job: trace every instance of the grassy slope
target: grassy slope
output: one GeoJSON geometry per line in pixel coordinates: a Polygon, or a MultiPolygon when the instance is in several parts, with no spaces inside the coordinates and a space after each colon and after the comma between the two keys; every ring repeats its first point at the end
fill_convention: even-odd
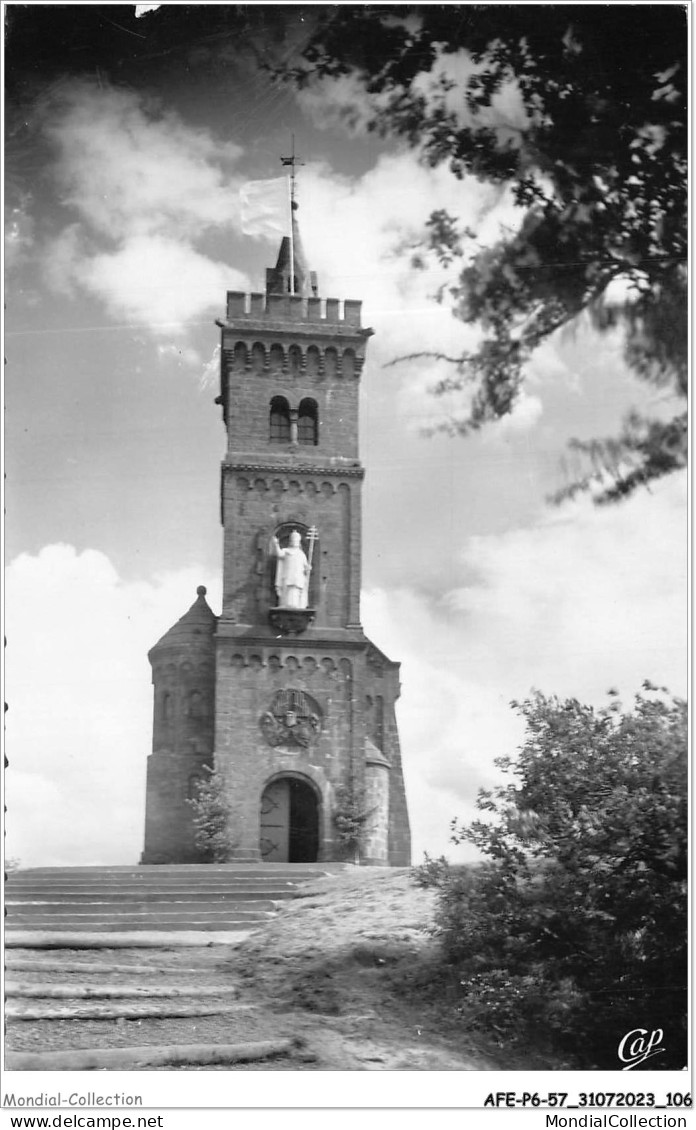
{"type": "Polygon", "coordinates": [[[440,971],[437,941],[430,932],[436,893],[416,887],[407,872],[376,869],[354,869],[314,883],[282,910],[280,916],[247,942],[232,960],[235,970],[241,973],[249,990],[274,1001],[278,1013],[295,1012],[300,1030],[312,1046],[312,1016],[323,1034],[319,1044],[320,1062],[327,1056],[326,1034],[329,1030],[339,1037],[337,1053],[346,1057],[346,1066],[360,1069],[399,1068],[443,1070],[547,1069],[561,1066],[526,1051],[522,1057],[470,1030],[456,1010],[454,989],[440,971]],[[349,1062],[354,1050],[358,1062],[349,1062]]]}

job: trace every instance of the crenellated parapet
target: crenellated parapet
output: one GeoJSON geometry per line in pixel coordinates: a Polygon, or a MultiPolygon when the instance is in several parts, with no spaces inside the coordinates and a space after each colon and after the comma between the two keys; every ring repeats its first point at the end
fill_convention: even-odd
{"type": "Polygon", "coordinates": [[[227,295],[227,324],[219,323],[224,329],[241,322],[262,320],[269,326],[275,323],[291,323],[296,332],[299,324],[304,323],[320,331],[325,330],[332,335],[345,331],[353,335],[370,336],[374,331],[361,327],[361,314],[362,302],[358,300],[313,297],[296,294],[270,294],[229,291],[227,295]]]}

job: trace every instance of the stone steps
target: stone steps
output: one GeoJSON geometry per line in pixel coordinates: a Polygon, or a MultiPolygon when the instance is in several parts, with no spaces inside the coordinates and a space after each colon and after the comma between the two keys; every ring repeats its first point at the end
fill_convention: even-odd
{"type": "Polygon", "coordinates": [[[7,1021],[21,1022],[83,1020],[111,1021],[121,1019],[139,1020],[148,1019],[162,1020],[227,1015],[252,1012],[255,1006],[243,1003],[221,1003],[198,1000],[194,1003],[188,1003],[173,997],[170,1002],[150,1002],[121,1000],[107,1004],[77,1000],[50,1001],[44,1002],[37,1000],[5,1003],[5,1016],[7,1021]]]}
{"type": "Polygon", "coordinates": [[[295,897],[303,883],[344,868],[300,865],[263,866],[172,866],[132,868],[45,868],[11,874],[6,884],[6,1065],[20,1070],[111,1069],[185,1063],[211,1064],[303,1055],[288,1021],[283,1032],[269,1024],[266,1007],[239,999],[241,989],[229,967],[229,949],[273,918],[283,900],[295,897]],[[64,1032],[69,1032],[69,1048],[64,1048],[64,1032]]]}
{"type": "Polygon", "coordinates": [[[30,929],[38,932],[55,930],[64,933],[80,933],[95,932],[114,933],[137,930],[153,931],[204,930],[218,931],[223,930],[250,930],[259,927],[271,917],[270,913],[264,918],[259,914],[250,914],[243,918],[232,918],[224,914],[200,916],[191,915],[187,918],[171,915],[148,918],[144,915],[126,914],[117,919],[95,917],[76,921],[68,918],[57,921],[53,919],[30,919],[12,922],[5,926],[11,944],[12,928],[25,932],[30,929]]]}
{"type": "Polygon", "coordinates": [[[272,887],[268,888],[250,888],[238,889],[230,893],[228,889],[194,890],[185,887],[169,889],[125,888],[120,892],[102,887],[95,887],[88,890],[76,890],[70,887],[11,890],[11,896],[6,899],[6,906],[20,906],[25,904],[49,906],[59,906],[68,900],[72,903],[100,903],[145,902],[149,904],[182,902],[189,903],[209,902],[212,897],[216,902],[237,903],[256,901],[276,902],[292,893],[294,889],[272,887]]]}
{"type": "Polygon", "coordinates": [[[172,1000],[181,997],[239,997],[238,986],[200,985],[179,984],[169,985],[162,985],[158,980],[157,984],[147,985],[130,983],[122,984],[105,984],[89,985],[63,984],[51,982],[33,982],[5,981],[5,995],[7,999],[72,1000],[88,1000],[129,998],[156,999],[172,1000]]]}
{"type": "Polygon", "coordinates": [[[63,902],[34,901],[6,902],[8,921],[41,917],[58,917],[68,915],[87,917],[146,913],[150,915],[178,913],[204,914],[214,912],[231,914],[238,912],[243,915],[260,911],[274,912],[279,900],[261,898],[241,900],[224,896],[218,899],[209,897],[204,900],[173,899],[149,900],[104,900],[99,897],[89,901],[77,901],[70,899],[63,902]]]}
{"type": "Polygon", "coordinates": [[[292,880],[300,873],[311,876],[319,876],[344,869],[344,864],[298,864],[276,863],[250,864],[196,864],[130,865],[51,866],[22,869],[11,873],[10,879],[14,881],[30,878],[43,882],[46,878],[61,877],[72,882],[106,877],[143,879],[176,876],[198,876],[211,879],[222,877],[237,876],[241,878],[261,878],[265,880],[272,876],[282,875],[292,880]]]}
{"type": "Polygon", "coordinates": [[[127,934],[214,934],[218,938],[261,927],[276,911],[280,901],[294,897],[300,883],[323,876],[328,872],[315,865],[174,865],[126,867],[35,868],[10,874],[5,886],[7,946],[26,945],[33,932],[38,947],[49,946],[51,933],[83,937],[95,936],[95,946],[101,936],[127,934]]]}

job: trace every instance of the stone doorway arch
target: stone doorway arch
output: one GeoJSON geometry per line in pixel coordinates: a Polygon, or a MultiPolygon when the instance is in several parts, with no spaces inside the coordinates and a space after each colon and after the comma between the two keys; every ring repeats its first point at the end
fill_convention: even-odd
{"type": "Polygon", "coordinates": [[[260,847],[261,857],[264,862],[283,863],[311,863],[317,861],[319,850],[319,797],[315,788],[308,778],[298,774],[284,774],[275,777],[265,787],[261,797],[260,812],[260,847]]]}

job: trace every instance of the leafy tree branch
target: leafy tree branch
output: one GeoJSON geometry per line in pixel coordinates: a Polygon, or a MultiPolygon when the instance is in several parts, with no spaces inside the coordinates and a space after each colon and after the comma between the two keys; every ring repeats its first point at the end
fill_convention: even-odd
{"type": "MultiPolygon", "coordinates": [[[[327,9],[321,14],[302,56],[284,68],[284,75],[300,87],[350,74],[365,94],[368,130],[404,139],[429,166],[444,164],[456,175],[508,186],[522,214],[521,225],[490,248],[472,247],[473,231],[460,231],[457,218],[438,210],[427,221],[423,245],[412,258],[417,269],[431,254],[455,272],[446,292],[457,318],[484,331],[478,350],[455,359],[455,374],[434,388],[436,394],[466,391],[462,409],[443,427],[462,436],[514,411],[534,351],[555,332],[586,314],[600,332],[620,326],[625,339],[625,360],[638,377],[683,398],[687,389],[687,241],[686,12],[677,5],[639,7],[558,5],[540,11],[519,6],[350,6],[327,9]],[[612,294],[612,285],[621,283],[623,298],[612,294]]],[[[631,422],[616,442],[633,456],[626,470],[618,469],[608,442],[593,445],[588,471],[557,497],[593,488],[599,501],[612,501],[685,464],[685,433],[678,414],[669,425],[648,426],[648,438],[634,443],[631,422]],[[655,459],[656,438],[662,427],[681,445],[660,443],[661,454],[655,459]]]]}

